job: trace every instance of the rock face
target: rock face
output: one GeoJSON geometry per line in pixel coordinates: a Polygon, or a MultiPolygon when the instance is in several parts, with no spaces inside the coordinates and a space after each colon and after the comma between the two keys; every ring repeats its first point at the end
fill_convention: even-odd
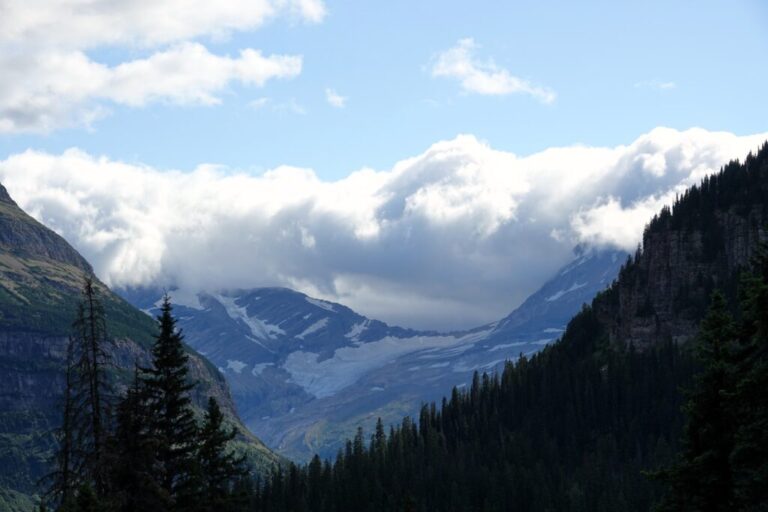
{"type": "MultiPolygon", "coordinates": [[[[51,432],[60,422],[59,407],[64,384],[63,366],[67,341],[84,277],[92,274],[91,266],[67,242],[20,210],[0,185],[0,511],[5,497],[37,493],[36,482],[48,471],[54,441],[51,432]]],[[[96,287],[105,309],[108,331],[116,339],[110,351],[116,367],[113,373],[118,391],[127,382],[134,364],[148,365],[155,327],[153,320],[110,291],[104,284],[96,282],[96,287]]],[[[258,465],[266,467],[280,460],[240,424],[225,379],[209,361],[190,349],[190,377],[198,383],[192,398],[203,407],[209,395],[216,397],[232,422],[241,428],[240,443],[258,465]]]]}
{"type": "Polygon", "coordinates": [[[732,299],[736,298],[740,273],[749,267],[750,260],[762,243],[768,242],[768,144],[757,156],[750,155],[743,164],[731,163],[720,173],[688,191],[671,209],[666,208],[651,223],[645,233],[642,248],[635,256],[633,262],[620,271],[618,284],[596,299],[595,306],[612,343],[631,343],[639,348],[665,340],[685,341],[695,334],[698,323],[705,313],[711,293],[717,288],[732,299]]]}
{"type": "MultiPolygon", "coordinates": [[[[494,371],[522,353],[530,355],[558,338],[570,318],[599,291],[609,285],[628,255],[622,252],[576,249],[573,260],[509,316],[498,322],[462,332],[443,333],[411,330],[392,326],[365,317],[340,304],[319,300],[285,288],[266,288],[198,294],[175,307],[190,344],[219,366],[229,383],[239,411],[247,426],[274,448],[291,458],[306,459],[315,452],[332,457],[345,438],[353,436],[358,425],[370,432],[378,416],[386,422],[399,422],[403,416],[416,414],[422,402],[438,400],[454,387],[470,382],[474,371],[494,371]]],[[[148,312],[153,312],[161,292],[157,290],[130,290],[121,292],[128,300],[148,312]]]]}

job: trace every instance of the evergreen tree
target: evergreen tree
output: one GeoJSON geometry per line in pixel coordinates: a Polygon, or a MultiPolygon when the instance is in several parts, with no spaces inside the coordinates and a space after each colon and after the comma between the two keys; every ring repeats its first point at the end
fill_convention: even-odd
{"type": "Polygon", "coordinates": [[[239,457],[232,453],[228,445],[236,436],[236,430],[232,428],[228,430],[224,424],[224,417],[215,398],[210,397],[202,426],[199,435],[197,455],[202,482],[202,510],[206,512],[232,510],[242,496],[237,496],[234,492],[234,484],[248,473],[244,465],[244,457],[239,457]]]}
{"type": "Polygon", "coordinates": [[[78,314],[74,323],[76,364],[75,406],[80,414],[75,415],[79,440],[84,480],[92,484],[92,490],[98,496],[106,495],[107,465],[106,439],[110,426],[110,410],[109,401],[111,390],[107,380],[107,369],[111,364],[111,360],[106,350],[109,340],[107,333],[105,316],[103,306],[99,298],[92,278],[88,276],[85,280],[82,292],[82,300],[78,308],[78,314]]]}
{"type": "MultiPolygon", "coordinates": [[[[55,503],[59,503],[64,508],[72,504],[75,496],[75,490],[78,486],[75,445],[75,417],[74,390],[75,378],[74,355],[74,339],[70,337],[67,346],[65,381],[62,409],[62,423],[56,434],[58,449],[55,456],[56,470],[45,478],[50,480],[50,487],[45,495],[55,503]]],[[[40,507],[44,507],[43,502],[40,507]]]]}
{"type": "Polygon", "coordinates": [[[737,387],[735,399],[739,421],[735,444],[731,458],[734,473],[736,501],[740,510],[751,511],[768,510],[768,249],[764,245],[756,256],[753,273],[745,278],[742,284],[742,303],[743,316],[741,324],[742,351],[739,363],[741,379],[737,387]]]}
{"type": "Polygon", "coordinates": [[[161,474],[157,455],[159,444],[151,429],[152,421],[147,389],[136,366],[132,385],[117,407],[116,428],[111,444],[114,455],[114,469],[112,475],[113,498],[118,504],[118,509],[122,512],[140,512],[149,510],[160,512],[169,509],[169,497],[157,480],[156,475],[161,474]]]}
{"type": "Polygon", "coordinates": [[[674,465],[658,473],[659,477],[669,485],[669,489],[658,509],[664,511],[733,511],[733,477],[729,460],[734,445],[735,421],[730,402],[736,383],[736,369],[734,365],[734,323],[722,294],[716,292],[712,297],[709,313],[702,322],[697,351],[698,358],[703,368],[689,393],[685,410],[688,420],[685,430],[681,458],[674,465]]]}
{"type": "Polygon", "coordinates": [[[183,335],[177,327],[169,297],[165,295],[158,318],[159,332],[152,350],[152,367],[145,370],[146,376],[145,382],[150,406],[151,434],[157,443],[158,479],[160,486],[172,501],[174,509],[193,499],[196,492],[195,471],[195,447],[194,443],[197,438],[197,427],[192,409],[189,394],[194,385],[188,381],[187,355],[183,345],[183,335]]]}
{"type": "Polygon", "coordinates": [[[89,484],[83,484],[78,490],[76,503],[73,509],[66,510],[66,512],[106,512],[108,509],[106,505],[89,484]]]}
{"type": "Polygon", "coordinates": [[[107,335],[104,311],[91,278],[86,278],[82,290],[82,298],[77,308],[77,315],[73,325],[74,334],[70,337],[67,348],[62,424],[58,434],[59,444],[56,455],[57,469],[51,476],[51,486],[48,493],[61,509],[76,507],[80,499],[79,494],[83,489],[93,494],[97,502],[107,494],[109,468],[106,441],[111,426],[110,389],[107,380],[107,370],[111,363],[106,348],[110,341],[107,335]]]}

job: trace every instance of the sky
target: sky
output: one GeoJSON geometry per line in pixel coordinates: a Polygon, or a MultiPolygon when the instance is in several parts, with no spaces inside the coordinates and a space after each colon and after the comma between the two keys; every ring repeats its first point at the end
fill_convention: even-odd
{"type": "Polygon", "coordinates": [[[441,329],[468,327],[503,317],[568,259],[575,243],[633,249],[649,216],[674,195],[732,158],[742,158],[767,138],[768,103],[761,100],[768,69],[761,64],[768,49],[768,4],[759,1],[645,2],[362,2],[323,0],[187,0],[114,2],[110,0],[0,0],[0,179],[22,206],[63,235],[92,261],[98,275],[114,286],[180,286],[188,290],[282,285],[341,302],[373,317],[408,326],[441,329]]]}

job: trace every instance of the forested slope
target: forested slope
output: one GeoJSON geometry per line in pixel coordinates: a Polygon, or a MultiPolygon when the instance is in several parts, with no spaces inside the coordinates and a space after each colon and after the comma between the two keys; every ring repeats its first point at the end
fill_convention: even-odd
{"type": "Polygon", "coordinates": [[[668,464],[679,450],[685,419],[680,407],[685,399],[679,389],[691,386],[698,364],[691,347],[713,290],[722,289],[736,311],[740,276],[765,239],[768,204],[768,144],[757,155],[750,155],[744,163],[733,162],[680,197],[671,208],[665,208],[646,228],[643,246],[624,266],[617,281],[572,319],[561,340],[530,359],[507,364],[502,375],[477,377],[469,390],[454,390],[450,398],[424,407],[417,422],[408,418],[387,433],[381,426],[369,437],[360,431],[333,463],[314,459],[307,467],[294,467],[268,481],[253,498],[254,510],[351,510],[646,511],[661,498],[664,488],[643,473],[668,464]]]}

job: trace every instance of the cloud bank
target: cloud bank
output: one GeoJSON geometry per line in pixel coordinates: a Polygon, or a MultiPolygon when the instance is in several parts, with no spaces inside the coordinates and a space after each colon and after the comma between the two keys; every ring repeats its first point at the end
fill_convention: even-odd
{"type": "Polygon", "coordinates": [[[496,65],[493,60],[482,61],[476,58],[474,54],[478,46],[472,38],[460,39],[456,45],[438,55],[431,69],[433,77],[444,77],[458,79],[464,92],[486,95],[494,95],[498,96],[519,93],[527,94],[544,103],[553,103],[556,98],[556,93],[549,88],[535,85],[528,81],[513,75],[508,71],[496,65]]]}
{"type": "Polygon", "coordinates": [[[649,218],[680,191],[716,170],[730,159],[742,158],[768,138],[768,133],[742,137],[722,132],[657,128],[628,145],[609,148],[577,146],[553,148],[524,157],[493,149],[469,134],[435,144],[419,155],[400,161],[388,170],[361,169],[336,182],[321,181],[312,170],[283,166],[257,176],[207,164],[189,171],[159,169],[116,161],[72,149],[57,155],[29,150],[0,161],[0,179],[24,209],[69,239],[94,265],[99,276],[115,286],[176,285],[190,291],[273,285],[292,287],[323,298],[340,301],[368,315],[404,325],[444,329],[476,325],[502,317],[569,259],[574,245],[581,242],[634,249],[649,218]]]}
{"type": "Polygon", "coordinates": [[[112,105],[140,107],[155,101],[183,105],[212,105],[221,101],[217,95],[233,82],[261,88],[269,79],[296,77],[301,71],[301,57],[294,55],[263,56],[257,49],[241,49],[237,57],[213,54],[194,38],[207,37],[221,39],[236,31],[251,30],[278,16],[285,16],[309,22],[321,22],[327,12],[321,0],[230,0],[213,2],[190,0],[116,2],[109,0],[62,0],[48,1],[10,0],[0,5],[0,68],[5,72],[0,84],[0,133],[45,132],[68,126],[87,125],[106,114],[112,105]],[[102,48],[124,48],[144,54],[142,58],[127,60],[110,66],[94,59],[91,52],[102,48]]]}

